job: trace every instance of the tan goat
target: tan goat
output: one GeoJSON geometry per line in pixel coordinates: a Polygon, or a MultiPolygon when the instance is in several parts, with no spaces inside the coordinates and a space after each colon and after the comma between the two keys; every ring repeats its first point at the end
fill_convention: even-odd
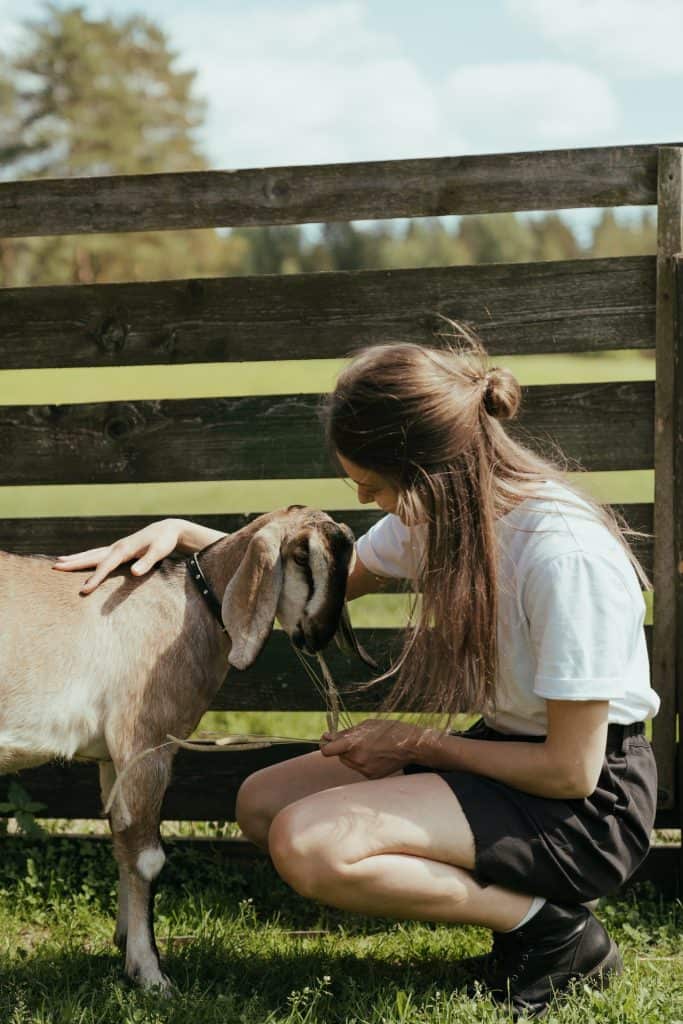
{"type": "Polygon", "coordinates": [[[238,532],[218,540],[197,555],[207,586],[195,582],[190,561],[164,560],[155,572],[137,579],[122,567],[86,597],[79,596],[82,573],[51,573],[51,556],[0,555],[0,774],[59,759],[84,758],[99,761],[102,795],[105,805],[117,775],[129,766],[114,796],[109,818],[119,870],[119,901],[115,940],[126,955],[125,972],[144,987],[170,985],[161,968],[154,936],[151,887],[165,861],[159,830],[161,804],[170,779],[176,744],[130,763],[140,751],[164,743],[169,733],[183,739],[193,731],[224,679],[229,664],[243,670],[254,662],[271,631],[275,617],[295,644],[312,652],[326,646],[339,626],[353,546],[352,532],[321,512],[295,505],[258,518],[238,532]],[[207,602],[206,590],[217,596],[215,615],[207,602]]]}

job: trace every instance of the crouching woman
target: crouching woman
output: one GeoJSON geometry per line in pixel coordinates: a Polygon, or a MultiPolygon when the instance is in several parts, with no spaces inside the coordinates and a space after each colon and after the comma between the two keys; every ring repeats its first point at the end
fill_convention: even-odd
{"type": "Polygon", "coordinates": [[[371,720],[322,739],[320,751],[263,769],[247,779],[238,795],[238,819],[245,834],[268,851],[279,874],[299,892],[333,906],[370,915],[488,926],[493,932],[493,949],[469,965],[496,998],[509,998],[515,1010],[537,1014],[575,978],[604,983],[622,968],[617,946],[585,903],[619,888],[647,854],[656,806],[656,768],[643,723],[658,711],[658,698],[650,687],[641,585],[648,583],[614,515],[571,487],[559,468],[511,439],[500,423],[515,416],[521,388],[508,370],[487,368],[485,350],[473,339],[457,350],[432,350],[406,344],[378,346],[359,354],[342,373],[327,406],[328,441],[363,502],[376,502],[387,515],[358,540],[348,599],[379,590],[387,577],[409,578],[423,595],[399,662],[388,708],[482,714],[474,726],[460,734],[398,720],[371,720]]]}

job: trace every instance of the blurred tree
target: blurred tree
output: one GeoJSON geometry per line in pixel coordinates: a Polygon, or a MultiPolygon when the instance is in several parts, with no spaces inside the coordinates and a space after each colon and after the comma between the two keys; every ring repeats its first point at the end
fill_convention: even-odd
{"type": "Polygon", "coordinates": [[[477,263],[507,262],[513,260],[527,261],[533,259],[534,249],[534,238],[529,222],[509,213],[495,215],[463,217],[459,225],[458,237],[467,249],[469,256],[468,263],[477,263]]]}
{"type": "Polygon", "coordinates": [[[242,257],[242,267],[234,272],[249,274],[264,274],[295,273],[301,271],[302,242],[300,229],[296,226],[245,228],[233,230],[227,240],[241,247],[242,257]]]}
{"type": "Polygon", "coordinates": [[[638,255],[656,252],[657,238],[656,217],[644,210],[639,217],[623,221],[618,220],[613,210],[609,209],[603,211],[594,229],[590,254],[598,257],[620,255],[638,255]]]}
{"type": "Polygon", "coordinates": [[[192,94],[195,72],[174,69],[177,55],[170,51],[163,31],[144,17],[133,16],[120,21],[88,19],[83,7],[60,8],[49,2],[44,19],[27,22],[28,42],[11,62],[20,84],[20,125],[23,145],[12,161],[15,172],[34,177],[121,174],[197,169],[205,166],[194,141],[194,133],[202,124],[206,105],[192,94]]]}
{"type": "MultiPolygon", "coordinates": [[[[164,33],[148,19],[136,15],[121,20],[89,18],[82,7],[59,8],[52,3],[46,5],[42,18],[28,22],[22,50],[5,60],[6,72],[0,79],[0,168],[4,178],[120,174],[203,169],[205,165],[194,135],[203,120],[205,104],[193,95],[195,72],[178,70],[164,33]]],[[[42,280],[88,282],[214,273],[220,272],[224,254],[229,257],[230,246],[212,231],[136,234],[134,244],[125,235],[40,239],[5,244],[3,254],[4,284],[28,284],[42,280]]]]}
{"type": "Polygon", "coordinates": [[[546,214],[541,218],[535,218],[526,221],[533,240],[533,253],[532,258],[536,260],[552,260],[573,259],[583,254],[576,238],[570,227],[555,213],[546,214]]]}

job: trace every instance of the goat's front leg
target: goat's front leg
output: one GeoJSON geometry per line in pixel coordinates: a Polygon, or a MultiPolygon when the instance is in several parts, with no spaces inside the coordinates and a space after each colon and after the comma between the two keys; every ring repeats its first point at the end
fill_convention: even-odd
{"type": "MultiPolygon", "coordinates": [[[[118,866],[119,881],[117,896],[117,917],[114,938],[114,942],[121,951],[125,951],[127,938],[128,924],[128,869],[125,863],[119,861],[118,866]]],[[[116,772],[113,762],[100,762],[99,769],[101,796],[103,808],[107,803],[116,778],[116,772]]],[[[120,814],[118,807],[114,814],[110,813],[109,818],[110,827],[113,834],[116,823],[119,831],[127,825],[119,820],[120,814]]]]}
{"type": "Polygon", "coordinates": [[[170,774],[171,757],[157,754],[135,765],[122,783],[120,797],[116,796],[111,812],[115,856],[119,865],[120,878],[128,883],[120,891],[119,913],[120,920],[116,930],[126,951],[125,969],[129,977],[143,988],[159,987],[165,990],[170,987],[170,982],[162,972],[154,934],[153,911],[154,885],[165,861],[160,839],[159,826],[161,804],[170,774]],[[121,918],[126,913],[125,923],[121,918]]]}
{"type": "Polygon", "coordinates": [[[129,875],[128,898],[128,930],[127,935],[125,969],[129,977],[144,988],[159,987],[164,990],[170,989],[170,982],[161,969],[159,954],[155,939],[153,918],[154,884],[165,859],[161,846],[157,844],[157,848],[149,847],[141,853],[139,857],[148,858],[142,870],[131,870],[129,875]]]}

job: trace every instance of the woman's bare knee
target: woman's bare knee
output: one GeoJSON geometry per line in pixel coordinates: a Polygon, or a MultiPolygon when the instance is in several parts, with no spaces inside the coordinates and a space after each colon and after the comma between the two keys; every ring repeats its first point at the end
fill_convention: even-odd
{"type": "Polygon", "coordinates": [[[361,774],[341,764],[337,758],[327,759],[319,752],[312,752],[262,769],[249,776],[241,786],[237,796],[236,819],[243,833],[253,842],[263,848],[267,848],[269,829],[273,820],[280,811],[292,803],[314,793],[341,785],[365,780],[361,774]]]}
{"type": "Polygon", "coordinates": [[[263,772],[258,771],[246,778],[238,790],[236,801],[236,821],[244,835],[253,843],[267,850],[269,828],[272,820],[279,808],[272,808],[272,796],[269,792],[269,787],[259,777],[263,772]]]}

